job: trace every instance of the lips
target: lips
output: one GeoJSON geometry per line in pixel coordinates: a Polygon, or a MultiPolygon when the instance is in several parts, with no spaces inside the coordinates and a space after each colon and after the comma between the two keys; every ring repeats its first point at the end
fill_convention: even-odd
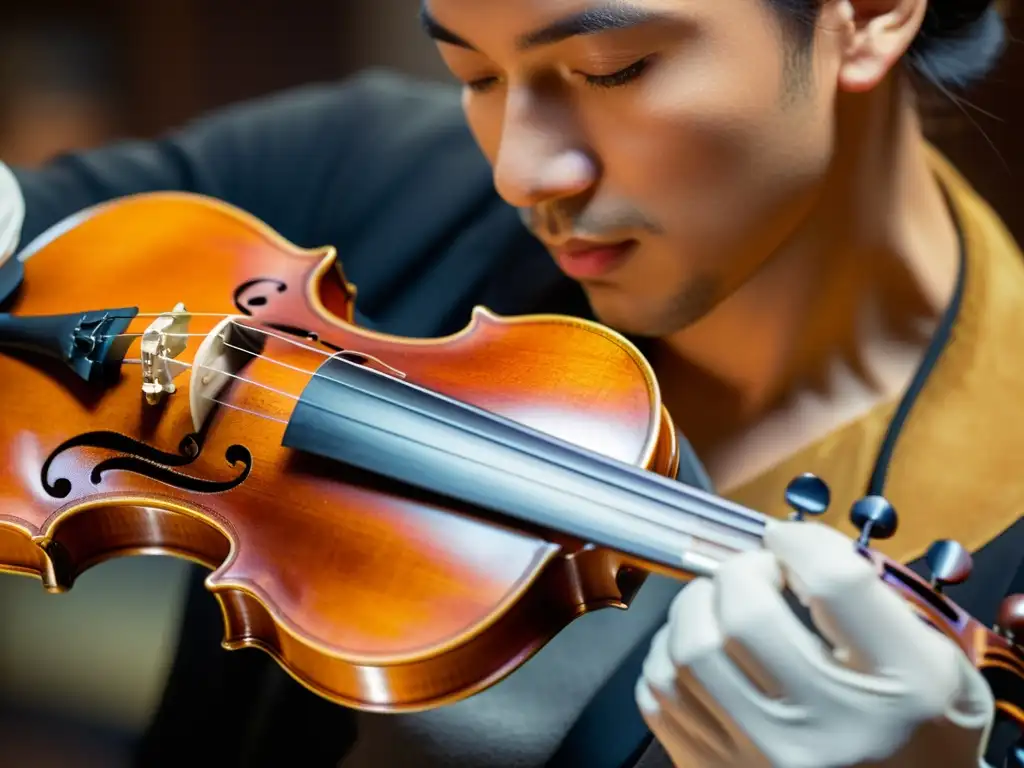
{"type": "Polygon", "coordinates": [[[634,239],[610,244],[579,240],[572,240],[554,249],[555,261],[565,274],[574,279],[581,280],[598,278],[607,275],[622,264],[632,252],[637,244],[634,239]]]}

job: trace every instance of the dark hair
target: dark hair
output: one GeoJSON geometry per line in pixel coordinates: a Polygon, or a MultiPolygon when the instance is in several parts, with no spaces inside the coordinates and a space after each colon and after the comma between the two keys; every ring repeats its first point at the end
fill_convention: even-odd
{"type": "MultiPolygon", "coordinates": [[[[907,53],[907,62],[914,73],[942,89],[966,87],[981,79],[992,70],[1003,51],[1006,41],[1006,27],[993,0],[928,0],[928,6],[921,28],[907,53]]],[[[818,16],[821,0],[767,0],[782,17],[787,28],[798,36],[798,44],[809,45],[813,38],[813,26],[818,16]]]]}

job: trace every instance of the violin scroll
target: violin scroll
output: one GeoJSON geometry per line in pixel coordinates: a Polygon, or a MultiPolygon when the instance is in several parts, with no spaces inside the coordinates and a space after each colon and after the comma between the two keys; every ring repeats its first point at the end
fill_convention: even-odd
{"type": "MultiPolygon", "coordinates": [[[[870,539],[891,537],[898,523],[895,507],[881,495],[867,495],[853,504],[849,519],[860,531],[856,546],[859,552],[872,562],[883,581],[909,603],[925,622],[954,641],[988,680],[1000,713],[1024,729],[1024,648],[1016,638],[1024,637],[1024,594],[1011,595],[1003,601],[995,627],[990,630],[943,594],[944,587],[965,582],[971,575],[973,561],[969,552],[955,540],[940,540],[933,543],[924,557],[931,576],[926,580],[908,568],[867,547],[870,539]]],[[[831,493],[823,480],[806,472],[793,479],[785,490],[785,502],[796,511],[791,519],[803,520],[805,515],[821,515],[828,507],[831,493]]],[[[1011,758],[1019,761],[1006,763],[1024,768],[1024,740],[1011,758]]]]}
{"type": "Polygon", "coordinates": [[[961,608],[941,591],[942,584],[967,579],[969,556],[965,560],[961,555],[960,545],[953,542],[940,541],[933,545],[931,562],[935,563],[931,583],[904,566],[891,561],[876,552],[870,552],[870,557],[876,564],[884,581],[907,601],[924,621],[956,643],[985,677],[992,689],[998,711],[1024,728],[1024,649],[1013,640],[1015,634],[1024,631],[1024,594],[1005,599],[996,627],[989,629],[961,608]]]}
{"type": "MultiPolygon", "coordinates": [[[[997,706],[1002,714],[1015,722],[1019,735],[1024,729],[1024,682],[1020,675],[1020,666],[1018,662],[1016,668],[1009,664],[1002,665],[989,677],[997,697],[997,706]],[[1014,692],[1018,695],[1012,703],[1007,701],[1014,692]]],[[[1001,604],[994,631],[1010,645],[1019,657],[1021,646],[1018,640],[1024,630],[1024,594],[1015,594],[1006,597],[1001,604]]],[[[1017,741],[1007,750],[1000,768],[1024,768],[1024,735],[1020,735],[1017,741]]]]}

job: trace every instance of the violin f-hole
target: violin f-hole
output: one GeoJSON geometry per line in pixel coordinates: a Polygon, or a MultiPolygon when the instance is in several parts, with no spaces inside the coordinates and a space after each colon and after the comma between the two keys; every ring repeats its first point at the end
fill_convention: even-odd
{"type": "MultiPolygon", "coordinates": [[[[240,313],[250,317],[264,313],[267,309],[272,307],[275,297],[285,294],[290,289],[286,282],[271,278],[256,278],[243,283],[234,291],[233,302],[240,313]]],[[[341,352],[343,348],[320,338],[319,334],[299,326],[276,322],[265,322],[267,327],[292,336],[303,341],[319,344],[334,352],[341,352]]]]}
{"type": "Polygon", "coordinates": [[[233,302],[241,314],[252,316],[255,310],[259,310],[270,305],[275,295],[284,294],[288,289],[288,285],[283,281],[272,278],[256,278],[242,283],[234,292],[233,302]]]}

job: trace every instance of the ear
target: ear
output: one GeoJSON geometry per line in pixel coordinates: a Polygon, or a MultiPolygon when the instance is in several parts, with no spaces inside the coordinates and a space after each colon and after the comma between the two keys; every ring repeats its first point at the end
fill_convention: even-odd
{"type": "Polygon", "coordinates": [[[909,48],[921,27],[929,0],[836,0],[834,8],[841,31],[841,57],[838,78],[840,89],[850,92],[863,92],[873,89],[885,78],[909,48]]]}

